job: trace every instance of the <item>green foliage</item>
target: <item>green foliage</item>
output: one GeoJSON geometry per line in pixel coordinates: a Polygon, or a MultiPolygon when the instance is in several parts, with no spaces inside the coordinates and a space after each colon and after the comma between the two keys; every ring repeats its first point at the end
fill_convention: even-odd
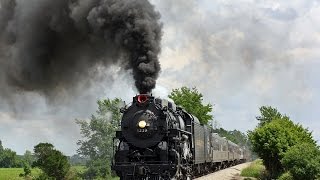
{"type": "Polygon", "coordinates": [[[75,155],[68,157],[69,161],[72,166],[85,166],[87,161],[88,161],[88,158],[81,157],[79,154],[75,154],[75,155]]]}
{"type": "Polygon", "coordinates": [[[175,103],[176,104],[182,107],[188,112],[196,116],[199,120],[201,124],[208,124],[209,121],[213,119],[213,117],[210,113],[211,113],[213,108],[211,104],[208,104],[204,105],[202,101],[203,101],[203,96],[195,87],[191,89],[186,87],[182,87],[179,89],[173,89],[169,96],[168,97],[172,99],[175,103]]]}
{"type": "Polygon", "coordinates": [[[37,168],[35,168],[31,169],[31,174],[33,175],[31,176],[25,177],[21,177],[20,174],[24,174],[24,172],[23,168],[0,168],[0,180],[28,180],[33,178],[32,176],[36,177],[41,173],[41,170],[37,168]]]}
{"type": "Polygon", "coordinates": [[[27,150],[26,151],[23,156],[24,157],[22,157],[24,162],[24,166],[25,168],[25,163],[26,163],[30,166],[31,166],[34,160],[35,160],[31,152],[32,151],[27,150]]]}
{"type": "Polygon", "coordinates": [[[252,177],[257,178],[261,177],[264,171],[265,171],[265,167],[263,165],[262,160],[258,159],[260,160],[256,160],[250,164],[251,165],[241,171],[241,176],[248,177],[252,177]]]}
{"type": "Polygon", "coordinates": [[[291,174],[289,173],[291,172],[287,172],[283,173],[281,176],[279,176],[278,180],[293,180],[293,178],[291,174]]]}
{"type": "Polygon", "coordinates": [[[260,111],[261,115],[256,117],[257,120],[260,121],[259,124],[259,126],[263,126],[265,124],[270,122],[275,119],[288,119],[290,118],[285,115],[282,115],[277,109],[270,106],[262,106],[261,108],[260,106],[260,111]]]}
{"type": "Polygon", "coordinates": [[[80,171],[78,171],[78,169],[72,167],[68,172],[65,177],[65,180],[78,180],[82,179],[80,177],[80,171]]]}
{"type": "MultiPolygon", "coordinates": [[[[218,134],[219,136],[224,137],[229,140],[235,143],[241,147],[243,148],[243,147],[248,150],[252,149],[251,146],[252,146],[250,140],[249,142],[248,136],[244,133],[240,131],[235,129],[236,130],[228,131],[222,128],[218,128],[220,129],[213,129],[213,132],[218,134]]],[[[256,157],[253,157],[252,153],[250,152],[249,151],[247,155],[250,156],[248,160],[252,159],[256,159],[256,157]]]]}
{"type": "Polygon", "coordinates": [[[283,119],[278,119],[271,122],[259,128],[254,130],[249,136],[253,146],[253,151],[257,153],[259,157],[262,158],[267,169],[270,172],[271,176],[277,176],[281,172],[283,168],[280,162],[286,151],[292,146],[298,143],[304,142],[315,143],[312,138],[311,133],[304,129],[299,125],[295,125],[292,121],[283,119]]]}
{"type": "Polygon", "coordinates": [[[0,167],[3,168],[9,168],[18,167],[22,167],[22,163],[21,161],[16,154],[17,153],[8,148],[4,148],[0,139],[0,167]]]}
{"type": "Polygon", "coordinates": [[[31,166],[27,163],[25,161],[23,169],[24,171],[24,173],[22,173],[18,176],[22,177],[26,177],[31,176],[31,166]]]}
{"type": "Polygon", "coordinates": [[[38,177],[34,178],[37,180],[55,180],[55,178],[49,176],[45,173],[41,172],[43,173],[40,173],[38,177]]]}
{"type": "Polygon", "coordinates": [[[17,157],[16,152],[15,152],[10,149],[6,149],[8,148],[4,149],[1,153],[0,151],[0,167],[6,168],[19,167],[19,163],[17,157]]]}
{"type": "Polygon", "coordinates": [[[40,143],[34,147],[34,150],[35,156],[37,160],[33,162],[33,167],[39,167],[43,172],[44,173],[39,176],[39,179],[55,179],[60,180],[64,179],[70,168],[70,165],[66,156],[63,155],[60,151],[56,150],[52,144],[48,143],[40,143]]]}
{"type": "Polygon", "coordinates": [[[84,172],[83,177],[86,179],[95,179],[100,177],[102,178],[106,178],[110,175],[111,175],[110,163],[110,159],[108,158],[104,158],[106,159],[98,159],[90,160],[87,164],[87,171],[84,172]]]}
{"type": "Polygon", "coordinates": [[[236,130],[228,131],[222,128],[218,128],[220,129],[213,129],[214,134],[215,133],[217,133],[222,137],[227,137],[225,138],[241,146],[249,146],[248,143],[248,138],[246,134],[240,131],[235,129],[236,130]]]}
{"type": "Polygon", "coordinates": [[[291,147],[295,145],[304,142],[316,145],[315,142],[312,138],[312,136],[309,131],[298,124],[294,124],[288,117],[280,115],[278,119],[274,118],[269,122],[263,125],[258,127],[253,131],[249,133],[249,138],[252,144],[253,151],[257,153],[259,157],[263,159],[263,162],[271,177],[277,177],[283,171],[283,167],[281,163],[281,159],[283,158],[285,152],[291,147]]]}
{"type": "Polygon", "coordinates": [[[2,146],[2,141],[0,139],[0,151],[1,153],[4,149],[3,144],[2,146]]]}
{"type": "Polygon", "coordinates": [[[301,144],[297,144],[289,149],[288,150],[284,155],[283,159],[281,161],[283,165],[290,173],[295,180],[316,179],[317,176],[320,177],[320,151],[314,144],[306,143],[299,143],[301,144]]]}
{"type": "Polygon", "coordinates": [[[113,137],[115,136],[115,132],[118,128],[120,123],[121,115],[120,111],[121,99],[107,99],[105,100],[98,101],[98,110],[95,115],[92,115],[89,122],[85,120],[76,120],[76,123],[80,125],[82,135],[84,139],[83,140],[79,140],[77,144],[80,146],[78,150],[79,154],[90,159],[87,163],[87,170],[84,174],[84,179],[91,179],[99,177],[105,178],[111,174],[110,164],[113,153],[113,137]]]}

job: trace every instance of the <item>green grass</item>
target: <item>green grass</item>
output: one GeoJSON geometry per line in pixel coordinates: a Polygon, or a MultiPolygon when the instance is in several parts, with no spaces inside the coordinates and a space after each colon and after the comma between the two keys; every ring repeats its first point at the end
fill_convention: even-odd
{"type": "MultiPolygon", "coordinates": [[[[24,172],[23,168],[0,168],[0,180],[24,180],[24,178],[19,176],[19,174],[24,173],[24,172]]],[[[85,166],[72,166],[71,169],[74,172],[81,173],[85,170],[85,166]]],[[[37,168],[33,168],[31,174],[33,177],[37,177],[41,172],[41,170],[37,168]]]]}
{"type": "MultiPolygon", "coordinates": [[[[19,174],[24,173],[24,172],[23,168],[0,168],[0,180],[26,180],[22,177],[19,177],[19,174]]],[[[72,166],[71,169],[71,176],[80,173],[84,172],[86,168],[85,166],[72,166]]],[[[37,168],[33,169],[32,170],[31,174],[33,177],[37,177],[41,172],[41,170],[37,168]]],[[[119,180],[119,177],[114,177],[109,180],[119,180]]]]}
{"type": "MultiPolygon", "coordinates": [[[[0,168],[0,180],[24,180],[24,178],[23,177],[19,177],[19,174],[24,173],[24,172],[23,168],[0,168]]],[[[41,170],[37,169],[32,169],[32,173],[31,171],[32,176],[38,176],[40,174],[41,170]]]]}
{"type": "Polygon", "coordinates": [[[71,169],[72,170],[79,173],[83,173],[86,169],[86,167],[84,166],[72,166],[71,169]]]}
{"type": "Polygon", "coordinates": [[[251,165],[241,171],[241,176],[247,177],[251,177],[258,178],[262,176],[265,170],[265,168],[263,164],[261,159],[257,159],[259,160],[256,160],[250,164],[251,165]]]}

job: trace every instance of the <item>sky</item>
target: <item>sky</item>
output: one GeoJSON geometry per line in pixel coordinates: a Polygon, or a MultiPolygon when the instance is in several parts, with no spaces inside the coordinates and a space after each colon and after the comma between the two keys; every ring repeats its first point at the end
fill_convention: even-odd
{"type": "MultiPolygon", "coordinates": [[[[162,69],[153,94],[158,97],[166,98],[171,89],[183,86],[196,87],[204,96],[204,102],[214,104],[213,115],[222,128],[229,130],[237,129],[244,132],[254,129],[257,124],[255,117],[259,115],[259,107],[269,105],[277,108],[280,112],[289,116],[295,123],[299,123],[313,132],[314,138],[320,143],[320,124],[318,118],[318,110],[320,106],[320,32],[320,0],[269,1],[257,0],[240,0],[236,1],[226,0],[150,0],[160,14],[163,25],[162,50],[159,57],[162,69]]],[[[75,154],[78,147],[75,143],[81,138],[79,126],[75,123],[75,119],[88,119],[97,109],[96,103],[97,99],[119,97],[129,103],[133,96],[137,94],[131,74],[114,65],[107,68],[99,69],[98,74],[92,81],[93,86],[80,85],[81,91],[76,97],[65,97],[53,104],[48,102],[46,98],[34,92],[25,92],[17,95],[16,101],[13,106],[5,103],[0,103],[0,139],[5,147],[10,148],[19,154],[23,154],[27,149],[32,150],[34,146],[40,142],[52,142],[56,148],[68,155],[75,154]]]]}

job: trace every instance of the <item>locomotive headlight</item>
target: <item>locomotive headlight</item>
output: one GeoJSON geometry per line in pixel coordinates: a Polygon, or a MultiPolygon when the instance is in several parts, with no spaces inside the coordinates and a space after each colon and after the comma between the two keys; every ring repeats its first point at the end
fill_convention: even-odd
{"type": "Polygon", "coordinates": [[[140,122],[139,120],[138,126],[141,128],[145,128],[147,124],[146,121],[142,120],[140,122]]]}

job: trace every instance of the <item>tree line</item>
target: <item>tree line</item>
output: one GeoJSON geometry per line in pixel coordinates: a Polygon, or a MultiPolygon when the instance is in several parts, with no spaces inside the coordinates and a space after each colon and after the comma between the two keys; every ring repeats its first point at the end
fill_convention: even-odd
{"type": "MultiPolygon", "coordinates": [[[[24,167],[24,172],[23,176],[30,177],[30,168],[37,167],[42,170],[42,174],[34,179],[93,179],[110,179],[113,175],[110,168],[113,154],[113,139],[115,132],[119,127],[121,119],[121,114],[119,110],[124,104],[119,97],[114,99],[106,99],[97,101],[98,108],[96,113],[92,114],[89,120],[75,119],[80,128],[80,132],[83,138],[77,142],[78,147],[77,154],[71,157],[67,157],[59,151],[55,149],[53,145],[48,143],[40,143],[34,147],[34,152],[28,151],[22,156],[19,156],[14,152],[9,149],[0,150],[0,167],[24,167]],[[86,166],[85,170],[81,173],[75,174],[70,171],[71,164],[82,165],[86,166]],[[7,158],[1,158],[2,156],[7,158]]],[[[195,88],[182,87],[178,89],[173,89],[169,96],[176,104],[182,107],[187,111],[197,117],[201,123],[206,125],[213,124],[213,117],[212,113],[213,109],[213,105],[203,103],[203,95],[195,88]]],[[[243,133],[237,130],[229,131],[222,128],[213,129],[214,131],[224,137],[238,144],[245,145],[248,141],[248,137],[243,133]]]]}
{"type": "Polygon", "coordinates": [[[40,143],[34,147],[34,153],[28,150],[24,154],[19,156],[15,152],[8,148],[4,148],[0,140],[0,168],[23,168],[25,172],[20,174],[21,177],[25,177],[27,179],[47,180],[64,179],[74,179],[70,171],[71,166],[69,162],[68,157],[58,150],[56,150],[52,144],[48,143],[40,143]],[[40,175],[36,177],[32,177],[31,170],[33,168],[39,168],[41,171],[40,175]]]}
{"type": "MultiPolygon", "coordinates": [[[[282,176],[289,176],[293,179],[298,179],[313,178],[319,175],[320,159],[319,150],[309,131],[298,124],[293,123],[288,116],[283,115],[274,108],[266,106],[260,108],[261,115],[255,118],[259,121],[258,127],[247,134],[237,130],[233,130],[229,131],[214,125],[218,123],[214,118],[212,113],[213,109],[213,105],[203,103],[203,95],[195,88],[182,87],[182,88],[172,90],[169,96],[175,103],[197,117],[201,123],[207,125],[212,128],[214,132],[241,146],[252,149],[263,161],[268,173],[268,178],[276,178],[282,176]]],[[[111,171],[110,167],[114,150],[113,143],[113,138],[121,122],[121,114],[119,110],[123,105],[122,99],[118,98],[113,99],[106,99],[97,101],[98,109],[89,119],[76,119],[75,122],[79,125],[82,138],[76,143],[79,147],[76,155],[69,157],[64,155],[51,144],[47,143],[40,143],[34,147],[34,152],[27,151],[23,156],[19,156],[10,149],[4,149],[0,140],[0,167],[24,167],[24,174],[21,176],[30,177],[30,168],[36,167],[42,170],[42,174],[32,179],[111,179],[114,175],[111,171]],[[85,165],[86,168],[81,172],[73,172],[70,168],[72,164],[85,165]]]]}
{"type": "Polygon", "coordinates": [[[25,155],[16,155],[18,154],[14,151],[8,148],[4,148],[2,144],[2,142],[0,139],[0,168],[17,168],[22,167],[26,164],[27,164],[31,165],[33,161],[33,156],[31,152],[27,150],[24,154],[25,155]]]}

